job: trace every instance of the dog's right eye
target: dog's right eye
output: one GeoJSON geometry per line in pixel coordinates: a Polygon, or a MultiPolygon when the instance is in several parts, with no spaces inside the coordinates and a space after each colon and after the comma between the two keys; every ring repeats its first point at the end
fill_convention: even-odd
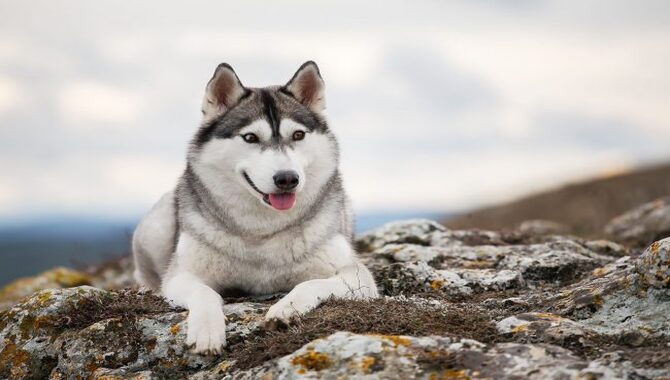
{"type": "Polygon", "coordinates": [[[253,133],[249,133],[242,135],[243,140],[248,143],[257,143],[259,140],[258,136],[253,133]]]}

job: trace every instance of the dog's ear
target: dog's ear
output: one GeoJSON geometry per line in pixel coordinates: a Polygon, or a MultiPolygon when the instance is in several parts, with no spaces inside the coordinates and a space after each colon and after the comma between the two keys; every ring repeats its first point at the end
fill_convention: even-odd
{"type": "Polygon", "coordinates": [[[313,111],[319,113],[323,111],[326,107],[325,100],[325,84],[320,74],[318,66],[312,61],[307,61],[297,71],[288,83],[284,86],[284,90],[288,92],[301,103],[309,108],[313,111]]]}
{"type": "Polygon", "coordinates": [[[239,101],[248,91],[241,83],[238,77],[231,66],[225,63],[221,63],[217,67],[212,77],[208,83],[206,89],[202,107],[202,112],[206,120],[222,115],[239,101]]]}

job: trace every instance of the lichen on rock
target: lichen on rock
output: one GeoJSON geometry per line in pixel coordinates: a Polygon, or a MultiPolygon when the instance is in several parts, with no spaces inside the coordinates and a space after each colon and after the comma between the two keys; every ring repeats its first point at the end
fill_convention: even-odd
{"type": "Polygon", "coordinates": [[[0,311],[6,308],[21,299],[43,289],[65,288],[92,284],[93,279],[86,273],[62,267],[57,267],[34,276],[23,278],[15,281],[3,287],[0,291],[0,311]]]}
{"type": "Polygon", "coordinates": [[[121,288],[128,284],[131,268],[128,260],[85,272],[86,281],[96,287],[54,281],[52,289],[35,290],[30,280],[9,288],[11,294],[33,293],[24,299],[10,301],[0,315],[0,379],[45,378],[155,379],[172,378],[208,379],[399,378],[438,379],[498,378],[503,379],[670,378],[670,291],[668,287],[670,239],[656,242],[637,258],[637,248],[602,240],[592,241],[560,234],[560,230],[538,231],[543,225],[528,225],[521,231],[451,230],[427,219],[394,222],[363,236],[358,242],[362,258],[374,273],[383,297],[370,301],[330,300],[285,328],[270,330],[263,323],[264,314],[279,295],[253,298],[225,298],[228,346],[220,355],[197,355],[184,345],[187,312],[150,293],[121,288]]]}
{"type": "Polygon", "coordinates": [[[652,243],[643,253],[637,262],[637,271],[640,276],[640,280],[647,286],[662,289],[670,289],[670,237],[662,240],[652,243]]]}
{"type": "Polygon", "coordinates": [[[643,248],[653,242],[670,236],[670,195],[634,208],[610,221],[604,228],[605,233],[614,239],[632,246],[643,248]]]}

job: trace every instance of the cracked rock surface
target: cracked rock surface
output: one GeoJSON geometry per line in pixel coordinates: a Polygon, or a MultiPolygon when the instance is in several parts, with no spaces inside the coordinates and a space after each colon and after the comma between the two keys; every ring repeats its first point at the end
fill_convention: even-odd
{"type": "Polygon", "coordinates": [[[602,240],[590,241],[562,234],[559,227],[535,221],[513,231],[451,230],[427,219],[393,222],[361,237],[357,242],[361,259],[372,269],[383,297],[373,301],[332,300],[294,322],[291,326],[270,331],[262,325],[264,314],[280,295],[252,298],[225,298],[228,346],[220,355],[195,355],[184,344],[186,311],[170,306],[162,298],[129,288],[130,263],[126,260],[81,273],[59,271],[78,281],[66,281],[50,272],[12,284],[0,292],[5,297],[0,314],[0,378],[19,379],[133,378],[138,379],[301,379],[380,378],[609,379],[670,379],[670,239],[656,241],[642,252],[622,239],[623,244],[602,240]]]}

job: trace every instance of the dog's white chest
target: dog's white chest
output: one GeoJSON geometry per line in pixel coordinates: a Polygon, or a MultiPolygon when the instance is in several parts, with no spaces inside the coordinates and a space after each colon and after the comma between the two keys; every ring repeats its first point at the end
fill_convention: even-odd
{"type": "Polygon", "coordinates": [[[211,286],[223,290],[230,288],[240,289],[248,292],[261,294],[289,290],[299,283],[311,278],[332,276],[335,272],[334,266],[326,264],[330,259],[318,251],[309,252],[307,243],[298,239],[288,239],[282,236],[269,239],[259,244],[250,244],[231,236],[218,242],[216,246],[204,244],[188,234],[181,234],[178,252],[186,252],[187,254],[177,255],[179,266],[193,273],[197,273],[211,286]]]}

